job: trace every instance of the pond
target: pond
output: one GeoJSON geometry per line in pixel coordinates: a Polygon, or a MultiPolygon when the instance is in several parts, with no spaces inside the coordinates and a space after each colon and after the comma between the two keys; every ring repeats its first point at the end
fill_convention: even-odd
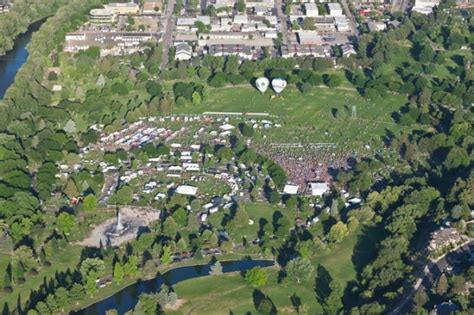
{"type": "MultiPolygon", "coordinates": [[[[135,283],[123,289],[112,296],[96,303],[74,314],[79,314],[83,315],[88,314],[103,314],[110,309],[116,309],[119,314],[123,314],[133,309],[137,303],[140,294],[157,292],[162,284],[174,285],[182,281],[195,278],[209,275],[210,265],[195,265],[175,268],[168,271],[162,275],[160,275],[153,279],[135,283]]],[[[266,267],[273,266],[274,262],[270,260],[242,260],[238,261],[232,261],[222,262],[223,272],[226,273],[240,271],[246,271],[254,267],[266,267]]]]}
{"type": "Polygon", "coordinates": [[[43,19],[34,23],[30,25],[26,33],[21,34],[15,39],[15,43],[13,49],[9,51],[4,55],[0,57],[0,100],[4,97],[5,93],[8,88],[14,81],[17,72],[26,61],[28,56],[27,46],[31,40],[32,34],[38,30],[45,19],[43,19]]]}

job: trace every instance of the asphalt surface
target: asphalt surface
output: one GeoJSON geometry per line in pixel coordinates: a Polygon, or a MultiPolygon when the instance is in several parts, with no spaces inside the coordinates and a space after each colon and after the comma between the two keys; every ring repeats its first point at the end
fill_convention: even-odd
{"type": "Polygon", "coordinates": [[[175,18],[173,13],[175,5],[175,0],[169,0],[163,18],[164,31],[162,44],[163,46],[163,50],[162,61],[160,67],[161,70],[165,70],[168,64],[168,60],[169,50],[171,48],[173,41],[174,27],[175,23],[175,18]]]}
{"type": "Polygon", "coordinates": [[[352,34],[358,38],[359,36],[359,32],[357,26],[357,24],[355,18],[350,9],[348,5],[347,0],[341,0],[341,3],[343,7],[347,17],[352,34]]]}
{"type": "Polygon", "coordinates": [[[287,21],[287,16],[284,14],[283,9],[283,5],[282,0],[275,0],[275,7],[277,14],[277,16],[280,21],[280,32],[282,33],[283,39],[283,44],[285,45],[289,45],[289,38],[290,38],[288,30],[287,21]]]}

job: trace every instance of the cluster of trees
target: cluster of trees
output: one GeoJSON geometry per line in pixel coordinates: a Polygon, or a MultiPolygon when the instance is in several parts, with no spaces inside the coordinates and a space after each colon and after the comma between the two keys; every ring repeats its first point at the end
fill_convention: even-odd
{"type": "Polygon", "coordinates": [[[8,51],[12,49],[14,45],[14,41],[18,35],[26,32],[30,24],[53,14],[61,6],[68,2],[67,1],[61,0],[44,0],[31,2],[26,0],[19,0],[14,3],[9,13],[1,14],[0,17],[0,56],[5,54],[8,51]]]}

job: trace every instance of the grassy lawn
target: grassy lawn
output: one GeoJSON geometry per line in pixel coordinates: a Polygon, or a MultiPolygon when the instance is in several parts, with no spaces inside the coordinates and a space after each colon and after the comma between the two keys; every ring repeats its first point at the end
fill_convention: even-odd
{"type": "MultiPolygon", "coordinates": [[[[227,314],[231,311],[235,314],[255,313],[255,309],[253,296],[255,289],[247,286],[238,272],[215,277],[206,277],[189,280],[177,284],[174,288],[180,299],[184,299],[186,303],[177,310],[168,314],[227,314]]],[[[315,291],[315,284],[316,272],[299,284],[288,282],[278,283],[278,269],[276,267],[266,269],[269,276],[268,283],[264,286],[257,289],[270,298],[276,306],[280,314],[295,313],[290,297],[294,294],[300,298],[302,302],[309,307],[309,314],[318,314],[323,312],[322,308],[317,299],[315,291]]],[[[314,266],[322,265],[330,273],[331,277],[343,285],[347,282],[355,279],[356,275],[355,267],[351,258],[357,239],[357,235],[351,235],[336,248],[313,259],[314,266]]]]}
{"type": "Polygon", "coordinates": [[[276,120],[281,122],[282,127],[259,131],[255,138],[256,142],[277,143],[297,142],[306,143],[329,142],[337,143],[340,148],[361,149],[362,144],[369,144],[374,147],[380,147],[382,143],[379,136],[386,134],[387,129],[396,134],[402,129],[392,119],[391,114],[406,103],[404,96],[389,95],[385,98],[369,101],[361,97],[356,91],[343,88],[337,89],[331,89],[323,87],[316,87],[308,94],[304,95],[293,86],[289,86],[282,94],[281,98],[270,98],[273,93],[267,92],[263,95],[249,85],[248,87],[229,87],[218,89],[210,89],[208,99],[200,105],[187,104],[182,106],[175,106],[175,113],[192,113],[196,114],[209,111],[252,112],[262,112],[277,116],[276,120]],[[352,106],[356,106],[357,118],[351,118],[352,106]]]}
{"type": "MultiPolygon", "coordinates": [[[[15,308],[18,304],[18,303],[23,304],[30,299],[30,292],[35,291],[37,292],[43,289],[44,282],[50,282],[50,279],[54,279],[56,273],[64,272],[68,270],[74,270],[79,261],[81,250],[82,248],[78,246],[69,246],[65,249],[60,249],[56,255],[50,257],[51,267],[42,267],[35,276],[31,275],[26,275],[26,281],[21,285],[15,285],[13,291],[8,294],[0,290],[0,307],[4,308],[6,303],[8,304],[10,310],[15,308]]],[[[7,255],[0,255],[0,267],[3,273],[11,258],[7,255]]]]}

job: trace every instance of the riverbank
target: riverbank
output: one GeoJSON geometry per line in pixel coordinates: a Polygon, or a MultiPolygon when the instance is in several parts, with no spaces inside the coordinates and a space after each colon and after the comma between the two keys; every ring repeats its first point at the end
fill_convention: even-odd
{"type": "Polygon", "coordinates": [[[0,99],[3,98],[7,90],[14,81],[17,73],[27,60],[29,55],[27,47],[31,41],[33,33],[39,30],[42,24],[46,21],[47,17],[34,22],[28,27],[27,31],[21,34],[15,39],[15,43],[13,48],[0,57],[0,99]]]}
{"type": "MultiPolygon", "coordinates": [[[[100,290],[102,297],[88,298],[90,302],[85,301],[75,307],[71,310],[73,314],[102,314],[107,310],[112,308],[117,309],[120,313],[124,313],[132,309],[136,304],[141,293],[157,292],[162,284],[174,285],[183,281],[196,278],[209,276],[211,257],[208,258],[203,265],[203,261],[190,260],[186,262],[178,263],[162,268],[157,268],[157,273],[154,275],[149,275],[142,278],[130,279],[126,282],[120,285],[114,284],[100,290]]],[[[274,260],[257,257],[252,258],[247,256],[248,258],[243,260],[229,259],[219,260],[222,264],[224,274],[246,271],[256,266],[267,267],[275,266],[274,260]]],[[[228,255],[229,258],[233,255],[228,255]]]]}

